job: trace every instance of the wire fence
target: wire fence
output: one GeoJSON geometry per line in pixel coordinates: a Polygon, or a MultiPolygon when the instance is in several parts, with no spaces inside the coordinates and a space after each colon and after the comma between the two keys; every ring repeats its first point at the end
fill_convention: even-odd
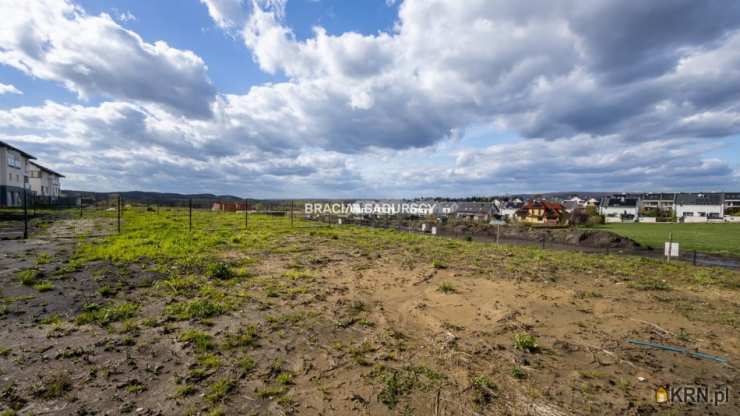
{"type": "MultiPolygon", "coordinates": [[[[54,234],[54,238],[91,238],[108,236],[150,227],[168,227],[184,232],[237,232],[260,228],[289,227],[299,229],[351,225],[395,230],[441,237],[502,244],[514,244],[534,246],[544,249],[554,249],[609,254],[638,254],[649,257],[662,257],[660,252],[636,252],[608,244],[593,246],[569,242],[557,237],[556,227],[525,227],[509,226],[488,218],[472,219],[454,215],[412,214],[368,214],[349,212],[328,214],[309,210],[310,205],[332,205],[332,201],[288,200],[216,200],[209,198],[131,199],[115,196],[102,199],[82,194],[75,199],[55,200],[29,197],[22,207],[0,208],[0,240],[28,238],[55,221],[62,219],[74,219],[63,232],[54,234]],[[129,223],[135,219],[137,224],[129,223]]],[[[697,264],[718,265],[728,267],[740,267],[737,261],[720,259],[694,251],[682,253],[682,259],[697,264]]]]}

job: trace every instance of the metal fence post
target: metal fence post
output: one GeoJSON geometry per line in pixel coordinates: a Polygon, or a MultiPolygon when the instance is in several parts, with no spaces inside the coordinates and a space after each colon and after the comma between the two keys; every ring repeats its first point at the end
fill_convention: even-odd
{"type": "Polygon", "coordinates": [[[193,232],[192,231],[192,199],[189,199],[189,231],[193,232]]]}
{"type": "Polygon", "coordinates": [[[121,225],[122,205],[123,207],[122,201],[120,195],[119,195],[117,203],[118,203],[117,216],[117,226],[118,234],[122,233],[121,232],[121,225]]]}
{"type": "Polygon", "coordinates": [[[27,200],[27,190],[24,184],[23,200],[24,206],[24,239],[28,239],[28,219],[27,200]]]}

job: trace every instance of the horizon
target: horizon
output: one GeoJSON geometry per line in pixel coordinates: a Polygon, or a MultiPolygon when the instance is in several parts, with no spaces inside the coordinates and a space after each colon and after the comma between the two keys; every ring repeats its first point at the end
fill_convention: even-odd
{"type": "Polygon", "coordinates": [[[592,189],[644,189],[638,192],[725,192],[740,185],[740,4],[727,2],[574,2],[566,0],[541,3],[386,0],[356,3],[322,0],[166,0],[153,3],[128,0],[41,0],[30,2],[8,0],[0,5],[7,26],[0,33],[0,139],[37,157],[37,162],[65,175],[61,188],[109,192],[122,189],[153,189],[145,192],[238,195],[259,199],[415,198],[414,194],[456,198],[489,195],[605,192],[592,189]]]}

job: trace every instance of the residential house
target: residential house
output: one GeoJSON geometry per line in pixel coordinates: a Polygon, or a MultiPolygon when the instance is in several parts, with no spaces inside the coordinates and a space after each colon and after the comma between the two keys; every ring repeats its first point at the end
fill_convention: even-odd
{"type": "Polygon", "coordinates": [[[522,202],[508,201],[503,201],[499,209],[499,212],[503,220],[515,220],[517,211],[522,208],[523,204],[522,202]]]}
{"type": "Polygon", "coordinates": [[[439,217],[442,216],[448,216],[452,215],[456,213],[458,209],[458,203],[453,201],[452,202],[440,201],[438,202],[433,202],[434,206],[432,214],[439,217]]]}
{"type": "Polygon", "coordinates": [[[725,193],[723,199],[724,217],[725,221],[732,222],[740,222],[740,193],[725,193]]]}
{"type": "Polygon", "coordinates": [[[639,204],[641,209],[655,209],[663,211],[673,211],[674,209],[676,194],[674,193],[646,193],[641,195],[639,204]]]}
{"type": "Polygon", "coordinates": [[[722,194],[718,193],[680,193],[676,195],[675,206],[675,214],[679,221],[687,223],[692,223],[714,221],[721,221],[724,215],[722,194]]]}
{"type": "Polygon", "coordinates": [[[533,224],[558,224],[560,221],[561,215],[564,211],[564,207],[560,203],[543,200],[528,200],[516,213],[516,217],[522,222],[533,224]]]}
{"type": "Polygon", "coordinates": [[[33,161],[29,161],[27,165],[30,189],[35,196],[43,198],[46,200],[57,200],[60,195],[60,179],[64,177],[64,175],[60,174],[33,161]]]}
{"type": "Polygon", "coordinates": [[[620,222],[636,222],[639,217],[639,198],[634,197],[624,194],[626,195],[621,195],[604,198],[601,203],[599,208],[600,212],[605,218],[605,222],[609,223],[620,222]]]}
{"type": "Polygon", "coordinates": [[[457,218],[476,221],[489,221],[498,216],[499,212],[495,204],[490,202],[459,202],[457,207],[456,214],[457,218]]]}
{"type": "Polygon", "coordinates": [[[28,190],[27,186],[28,180],[27,167],[28,161],[35,158],[35,157],[19,149],[4,142],[0,141],[0,207],[19,207],[23,206],[24,191],[28,190]]]}
{"type": "Polygon", "coordinates": [[[660,219],[663,221],[670,219],[673,215],[675,207],[675,203],[676,193],[645,193],[640,196],[639,205],[639,222],[656,222],[660,219]]]}

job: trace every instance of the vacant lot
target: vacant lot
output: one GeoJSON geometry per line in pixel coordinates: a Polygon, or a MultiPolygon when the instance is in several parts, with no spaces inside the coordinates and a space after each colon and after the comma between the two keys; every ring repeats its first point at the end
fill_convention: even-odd
{"type": "Polygon", "coordinates": [[[695,250],[707,253],[726,255],[740,256],[740,224],[733,223],[725,224],[679,224],[671,223],[661,224],[638,223],[640,224],[606,224],[595,227],[609,230],[632,239],[640,243],[662,251],[664,242],[668,241],[669,233],[672,233],[673,241],[679,242],[682,250],[695,250]]]}
{"type": "Polygon", "coordinates": [[[241,215],[197,212],[191,234],[183,212],[126,210],[123,234],[96,240],[57,239],[53,236],[111,228],[110,219],[58,220],[31,241],[1,241],[0,274],[3,289],[0,307],[0,408],[8,414],[143,414],[184,415],[350,414],[457,415],[492,414],[529,415],[612,414],[619,415],[738,414],[740,301],[740,272],[700,268],[633,257],[593,255],[461,241],[351,226],[322,227],[298,221],[293,229],[285,218],[252,216],[245,232],[241,215]],[[732,402],[721,406],[655,404],[655,388],[665,384],[728,384],[732,389],[732,402]],[[729,365],[631,345],[628,338],[682,346],[729,358],[729,365]]]}

